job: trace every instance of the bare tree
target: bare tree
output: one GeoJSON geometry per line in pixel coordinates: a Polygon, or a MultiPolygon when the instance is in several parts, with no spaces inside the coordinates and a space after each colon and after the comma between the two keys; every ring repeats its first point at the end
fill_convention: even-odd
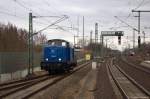
{"type": "Polygon", "coordinates": [[[9,51],[26,51],[27,49],[27,31],[23,30],[24,29],[19,29],[15,26],[9,23],[7,25],[1,24],[0,25],[0,51],[6,52],[9,51]]]}
{"type": "Polygon", "coordinates": [[[43,44],[46,43],[47,40],[46,35],[45,35],[41,33],[39,33],[39,34],[34,36],[34,41],[35,45],[43,44]]]}
{"type": "Polygon", "coordinates": [[[46,35],[45,35],[41,33],[39,33],[39,34],[34,36],[34,41],[35,47],[35,51],[40,52],[42,51],[42,45],[47,42],[47,38],[46,35]]]}

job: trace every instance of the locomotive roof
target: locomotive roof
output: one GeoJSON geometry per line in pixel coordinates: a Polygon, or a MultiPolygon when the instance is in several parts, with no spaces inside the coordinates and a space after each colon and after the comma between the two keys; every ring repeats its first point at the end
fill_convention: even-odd
{"type": "Polygon", "coordinates": [[[68,41],[61,39],[50,39],[52,40],[48,40],[48,42],[54,41],[58,41],[70,43],[68,41]]]}

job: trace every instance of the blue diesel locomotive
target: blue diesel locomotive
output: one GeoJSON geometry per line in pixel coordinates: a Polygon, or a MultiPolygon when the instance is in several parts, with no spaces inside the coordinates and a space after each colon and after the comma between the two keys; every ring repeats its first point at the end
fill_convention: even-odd
{"type": "Polygon", "coordinates": [[[75,57],[74,50],[74,49],[68,41],[60,39],[51,39],[53,40],[49,40],[47,45],[43,48],[43,58],[41,62],[41,69],[43,69],[47,71],[51,74],[58,72],[63,72],[68,71],[68,72],[74,68],[77,64],[77,61],[75,57]]]}

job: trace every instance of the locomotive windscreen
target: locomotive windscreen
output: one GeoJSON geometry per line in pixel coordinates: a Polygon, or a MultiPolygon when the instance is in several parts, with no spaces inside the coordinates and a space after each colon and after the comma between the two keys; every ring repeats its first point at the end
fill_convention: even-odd
{"type": "Polygon", "coordinates": [[[50,40],[48,41],[48,45],[57,46],[67,46],[65,47],[69,46],[69,42],[65,41],[66,40],[55,39],[54,40],[50,40]]]}

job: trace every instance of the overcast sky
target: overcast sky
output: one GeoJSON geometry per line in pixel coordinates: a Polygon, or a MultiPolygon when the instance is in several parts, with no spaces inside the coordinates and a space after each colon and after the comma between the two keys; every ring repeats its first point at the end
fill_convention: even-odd
{"type": "MultiPolygon", "coordinates": [[[[122,45],[126,45],[127,40],[126,39],[128,35],[131,40],[132,33],[132,29],[128,27],[123,27],[127,25],[123,23],[122,23],[113,16],[116,16],[126,22],[136,28],[137,28],[137,18],[132,16],[137,16],[137,13],[132,13],[132,9],[139,10],[150,10],[150,0],[1,0],[0,5],[0,22],[3,23],[7,24],[9,22],[16,25],[17,26],[23,28],[28,29],[28,14],[31,10],[33,14],[34,15],[39,16],[58,16],[62,17],[62,15],[66,15],[70,18],[56,25],[63,26],[64,30],[58,29],[52,29],[57,27],[54,26],[50,29],[46,30],[42,32],[42,33],[46,34],[48,39],[57,38],[65,39],[71,41],[73,41],[73,36],[77,34],[77,31],[73,30],[69,30],[67,27],[71,27],[77,28],[78,26],[78,17],[79,19],[79,30],[80,30],[79,34],[82,35],[82,18],[84,15],[85,21],[85,35],[89,36],[90,31],[93,30],[94,32],[94,25],[96,21],[99,25],[99,35],[101,31],[108,30],[120,30],[125,31],[125,37],[123,37],[122,45]]],[[[54,22],[60,18],[55,17],[57,18],[42,18],[34,19],[33,22],[34,30],[38,31],[39,30],[54,22]]],[[[147,37],[149,37],[150,35],[149,29],[144,29],[150,27],[150,13],[142,13],[141,16],[141,31],[145,31],[147,37]]],[[[108,39],[110,45],[116,45],[117,47],[117,37],[115,38],[109,37],[108,39]]]]}

